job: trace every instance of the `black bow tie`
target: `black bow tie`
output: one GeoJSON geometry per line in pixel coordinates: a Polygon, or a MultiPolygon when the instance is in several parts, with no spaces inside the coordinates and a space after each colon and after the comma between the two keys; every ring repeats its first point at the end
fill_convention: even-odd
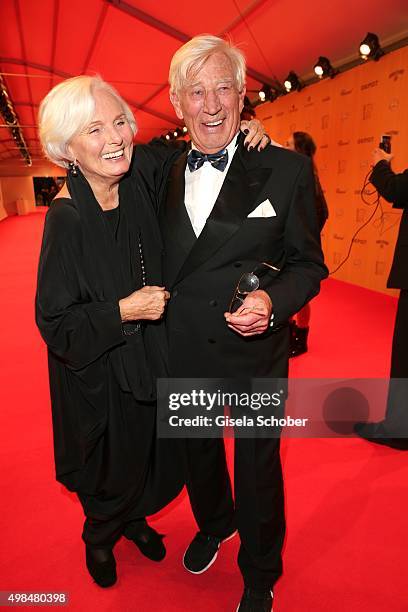
{"type": "Polygon", "coordinates": [[[222,172],[224,171],[227,165],[228,161],[228,152],[226,148],[216,153],[212,154],[206,154],[201,152],[196,149],[193,149],[189,152],[187,160],[188,166],[190,171],[193,172],[199,169],[204,163],[206,161],[210,162],[213,167],[222,172]]]}

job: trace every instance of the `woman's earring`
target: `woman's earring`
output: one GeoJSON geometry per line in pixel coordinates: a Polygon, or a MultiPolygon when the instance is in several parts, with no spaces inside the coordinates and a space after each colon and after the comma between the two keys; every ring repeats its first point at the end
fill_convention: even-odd
{"type": "Polygon", "coordinates": [[[72,176],[78,176],[78,167],[76,159],[74,161],[70,161],[69,164],[69,171],[72,176]]]}

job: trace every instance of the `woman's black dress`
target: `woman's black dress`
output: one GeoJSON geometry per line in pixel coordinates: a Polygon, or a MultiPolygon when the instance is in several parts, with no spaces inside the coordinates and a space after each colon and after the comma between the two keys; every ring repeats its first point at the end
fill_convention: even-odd
{"type": "Polygon", "coordinates": [[[113,211],[103,212],[83,174],[67,177],[71,199],[56,199],[47,214],[39,265],[35,320],[48,347],[48,356],[57,479],[69,489],[77,492],[87,517],[103,520],[127,516],[140,517],[156,512],[178,494],[184,482],[184,469],[179,447],[172,440],[156,440],[155,378],[167,374],[165,333],[161,323],[131,324],[122,325],[118,302],[144,284],[161,286],[161,241],[154,208],[159,195],[149,169],[144,175],[142,165],[133,175],[123,179],[119,187],[120,207],[113,211]],[[142,274],[141,257],[144,261],[145,273],[142,274]]]}

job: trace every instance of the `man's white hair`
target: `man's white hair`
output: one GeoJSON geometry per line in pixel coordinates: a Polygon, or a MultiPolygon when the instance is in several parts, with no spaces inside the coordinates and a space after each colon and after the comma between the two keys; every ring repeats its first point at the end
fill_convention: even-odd
{"type": "Polygon", "coordinates": [[[239,92],[242,91],[246,81],[246,64],[244,55],[240,50],[231,43],[213,35],[203,34],[193,38],[181,47],[174,55],[171,62],[169,73],[170,94],[178,94],[187,84],[191,82],[210,56],[216,53],[224,53],[229,59],[231,63],[235,79],[235,84],[239,92]]]}
{"type": "Polygon", "coordinates": [[[133,113],[127,104],[113,87],[104,81],[98,76],[90,76],[82,75],[65,80],[54,87],[46,96],[41,103],[39,111],[39,135],[46,156],[55,164],[67,168],[70,160],[67,147],[74,136],[79,133],[93,120],[96,106],[95,97],[95,91],[105,91],[112,95],[120,104],[134,134],[138,131],[133,113]]]}

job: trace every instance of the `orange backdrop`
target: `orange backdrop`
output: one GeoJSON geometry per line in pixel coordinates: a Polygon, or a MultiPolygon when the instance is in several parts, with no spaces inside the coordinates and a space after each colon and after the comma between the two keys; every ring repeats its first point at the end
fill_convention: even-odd
{"type": "MultiPolygon", "coordinates": [[[[353,236],[374,211],[373,207],[362,202],[360,194],[364,179],[370,169],[372,152],[384,133],[392,134],[393,169],[398,172],[408,168],[408,46],[382,57],[379,62],[368,62],[337,76],[333,79],[326,79],[302,90],[257,107],[257,115],[265,124],[271,137],[283,144],[294,130],[310,132],[317,145],[316,161],[330,211],[330,216],[322,234],[322,242],[329,270],[333,271],[346,256],[353,236]]],[[[396,290],[386,290],[386,283],[393,255],[401,214],[382,199],[381,205],[372,221],[356,236],[349,259],[333,277],[365,287],[396,295],[396,290]]]]}

